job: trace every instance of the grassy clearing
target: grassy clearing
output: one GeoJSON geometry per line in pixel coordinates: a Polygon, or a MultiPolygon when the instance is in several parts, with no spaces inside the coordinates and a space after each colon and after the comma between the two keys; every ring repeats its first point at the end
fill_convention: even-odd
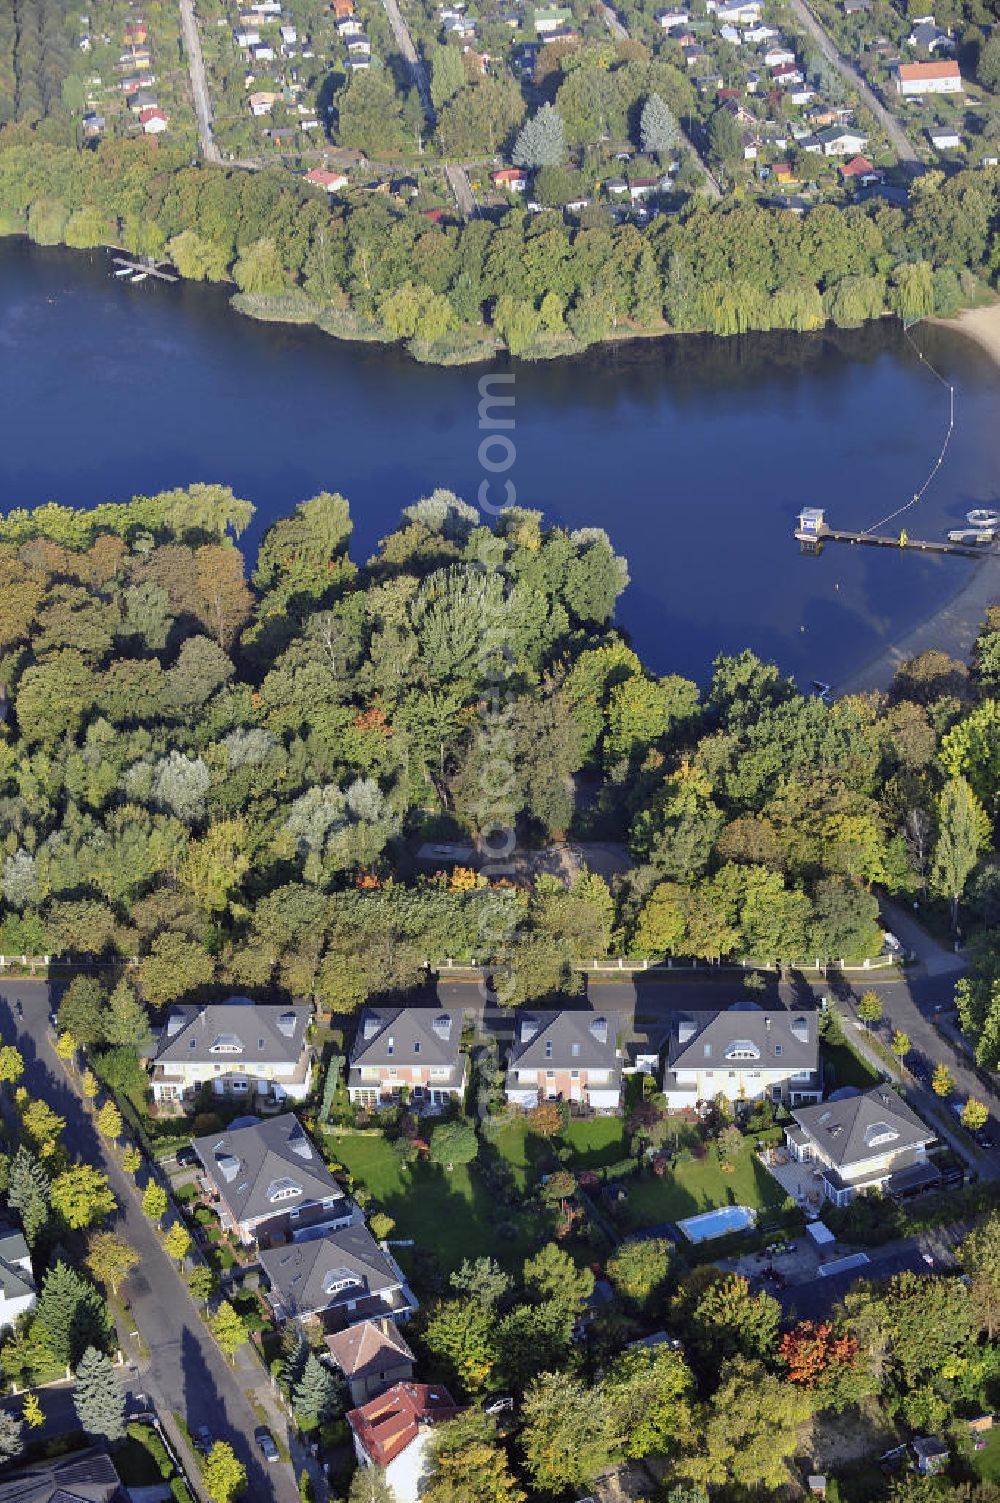
{"type": "Polygon", "coordinates": [[[458,1165],[449,1173],[424,1161],[404,1169],[389,1143],[380,1137],[347,1134],[330,1143],[332,1151],[348,1171],[364,1186],[396,1222],[395,1237],[414,1239],[418,1248],[431,1248],[446,1272],[458,1267],[463,1259],[491,1255],[510,1267],[519,1268],[534,1244],[534,1235],[527,1218],[511,1215],[509,1221],[514,1235],[504,1238],[502,1228],[507,1219],[476,1173],[475,1166],[458,1165]]]}
{"type": "Polygon", "coordinates": [[[821,1054],[825,1072],[825,1082],[828,1089],[836,1089],[845,1086],[854,1086],[861,1090],[866,1090],[877,1084],[880,1078],[877,1072],[846,1043],[834,1044],[823,1042],[821,1046],[821,1054]]]}
{"type": "Polygon", "coordinates": [[[562,1137],[562,1143],[573,1152],[568,1166],[571,1170],[596,1169],[621,1161],[627,1154],[625,1126],[621,1116],[572,1119],[562,1137]]]}

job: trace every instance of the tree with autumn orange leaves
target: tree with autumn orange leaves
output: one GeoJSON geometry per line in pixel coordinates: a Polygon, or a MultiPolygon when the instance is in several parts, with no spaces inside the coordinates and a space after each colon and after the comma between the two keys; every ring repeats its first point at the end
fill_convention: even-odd
{"type": "Polygon", "coordinates": [[[870,1381],[859,1360],[859,1345],[853,1336],[838,1333],[832,1322],[803,1321],[783,1336],[779,1349],[780,1359],[786,1364],[788,1380],[816,1395],[819,1406],[841,1409],[856,1401],[870,1390],[870,1381]]]}

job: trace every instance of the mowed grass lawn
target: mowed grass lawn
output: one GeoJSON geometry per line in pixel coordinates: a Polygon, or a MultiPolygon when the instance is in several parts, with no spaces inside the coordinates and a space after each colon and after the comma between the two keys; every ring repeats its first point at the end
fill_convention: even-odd
{"type": "Polygon", "coordinates": [[[603,1116],[586,1119],[579,1118],[571,1120],[561,1141],[573,1154],[567,1166],[570,1170],[598,1169],[621,1161],[627,1155],[625,1124],[621,1116],[603,1116]]]}
{"type": "Polygon", "coordinates": [[[450,1172],[422,1160],[404,1170],[388,1142],[378,1136],[351,1134],[327,1139],[327,1152],[342,1163],[397,1223],[393,1237],[413,1238],[418,1247],[431,1249],[447,1272],[457,1268],[463,1260],[488,1255],[517,1271],[534,1246],[534,1233],[526,1218],[499,1209],[472,1165],[458,1165],[450,1172]],[[506,1220],[516,1223],[517,1235],[511,1239],[498,1235],[498,1222],[506,1220]]]}
{"type": "Polygon", "coordinates": [[[986,1436],[986,1445],[982,1450],[971,1453],[968,1459],[971,1467],[980,1478],[986,1481],[1000,1483],[1000,1428],[995,1428],[986,1436]]]}
{"type": "Polygon", "coordinates": [[[785,1198],[785,1191],[754,1156],[750,1143],[745,1146],[732,1173],[724,1173],[713,1143],[702,1160],[693,1158],[677,1163],[662,1179],[653,1177],[627,1181],[628,1197],[626,1216],[630,1228],[659,1225],[664,1222],[681,1220],[704,1211],[729,1204],[743,1205],[758,1209],[781,1206],[785,1198]]]}

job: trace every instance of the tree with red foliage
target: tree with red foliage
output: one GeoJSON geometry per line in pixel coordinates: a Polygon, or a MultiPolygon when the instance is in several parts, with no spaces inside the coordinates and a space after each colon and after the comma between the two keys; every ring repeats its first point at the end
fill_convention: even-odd
{"type": "Polygon", "coordinates": [[[786,1365],[788,1380],[812,1392],[822,1395],[821,1405],[839,1408],[855,1400],[868,1385],[858,1360],[859,1348],[854,1336],[838,1333],[832,1322],[803,1321],[783,1337],[778,1354],[786,1365]]]}

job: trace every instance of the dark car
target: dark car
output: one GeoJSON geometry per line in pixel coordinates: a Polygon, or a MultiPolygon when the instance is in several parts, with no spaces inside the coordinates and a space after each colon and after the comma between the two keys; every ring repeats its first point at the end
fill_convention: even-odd
{"type": "Polygon", "coordinates": [[[269,1463],[273,1463],[279,1461],[279,1453],[273,1436],[268,1428],[264,1426],[258,1426],[254,1433],[255,1440],[265,1460],[269,1463]]]}
{"type": "Polygon", "coordinates": [[[198,1163],[197,1155],[192,1147],[183,1147],[176,1152],[175,1160],[179,1167],[187,1167],[198,1163]]]}
{"type": "Polygon", "coordinates": [[[213,1445],[213,1436],[207,1425],[200,1425],[192,1434],[193,1445],[198,1452],[207,1456],[213,1445]]]}
{"type": "Polygon", "coordinates": [[[986,1150],[994,1148],[994,1140],[989,1131],[985,1128],[979,1128],[973,1134],[974,1141],[979,1148],[986,1150]]]}

